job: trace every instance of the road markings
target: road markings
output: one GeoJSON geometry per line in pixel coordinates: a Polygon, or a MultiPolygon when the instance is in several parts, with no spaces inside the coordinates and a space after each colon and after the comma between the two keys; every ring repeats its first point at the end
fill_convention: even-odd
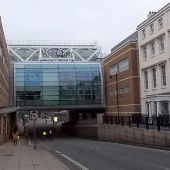
{"type": "Polygon", "coordinates": [[[61,154],[61,156],[65,158],[71,162],[75,165],[79,167],[84,170],[89,170],[89,169],[79,163],[71,158],[64,154],[61,154]]]}
{"type": "Polygon", "coordinates": [[[155,166],[160,168],[164,170],[170,170],[170,168],[169,168],[155,164],[155,166]]]}
{"type": "Polygon", "coordinates": [[[61,152],[56,150],[55,152],[59,154],[61,154],[61,152]]]}
{"type": "MultiPolygon", "coordinates": [[[[89,170],[89,169],[79,163],[66,155],[61,153],[60,151],[56,150],[54,151],[59,154],[63,157],[71,162],[75,165],[84,170],[89,170]]],[[[47,148],[50,150],[52,149],[46,144],[42,142],[39,142],[42,144],[47,148]]]]}

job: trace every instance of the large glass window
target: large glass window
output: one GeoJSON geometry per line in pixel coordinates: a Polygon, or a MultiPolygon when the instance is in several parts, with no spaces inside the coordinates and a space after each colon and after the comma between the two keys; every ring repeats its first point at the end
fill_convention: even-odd
{"type": "Polygon", "coordinates": [[[125,71],[129,69],[129,61],[127,57],[126,59],[125,59],[120,62],[119,63],[119,72],[121,72],[125,71]]]}
{"type": "Polygon", "coordinates": [[[42,63],[44,64],[26,64],[20,65],[16,64],[16,78],[15,76],[16,84],[16,97],[17,105],[27,106],[36,105],[40,106],[42,105],[46,106],[69,105],[80,105],[97,104],[101,104],[101,94],[102,96],[101,87],[101,72],[100,65],[95,63],[94,64],[84,63],[86,64],[78,63],[48,64],[42,63]]]}
{"type": "Polygon", "coordinates": [[[116,75],[114,74],[118,73],[118,64],[115,64],[111,66],[110,69],[110,75],[116,75]]]}

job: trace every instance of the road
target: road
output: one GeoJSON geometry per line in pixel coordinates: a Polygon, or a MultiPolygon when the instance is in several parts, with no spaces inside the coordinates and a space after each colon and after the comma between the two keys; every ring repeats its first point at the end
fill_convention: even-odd
{"type": "Polygon", "coordinates": [[[53,152],[57,157],[62,159],[66,165],[70,165],[70,163],[74,164],[76,168],[71,168],[69,169],[98,170],[170,170],[170,151],[148,148],[141,147],[121,144],[104,142],[68,137],[62,137],[44,141],[44,146],[45,146],[53,152]]]}

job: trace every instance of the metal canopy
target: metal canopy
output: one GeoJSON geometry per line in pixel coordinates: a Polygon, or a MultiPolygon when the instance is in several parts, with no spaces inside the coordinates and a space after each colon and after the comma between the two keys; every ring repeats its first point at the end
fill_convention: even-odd
{"type": "Polygon", "coordinates": [[[7,42],[8,46],[9,54],[13,62],[36,62],[34,61],[40,62],[47,61],[45,62],[57,61],[72,62],[77,61],[82,62],[80,61],[86,62],[90,62],[99,60],[104,57],[102,57],[101,49],[95,42],[85,43],[71,43],[61,42],[33,41],[9,41],[7,42]]]}

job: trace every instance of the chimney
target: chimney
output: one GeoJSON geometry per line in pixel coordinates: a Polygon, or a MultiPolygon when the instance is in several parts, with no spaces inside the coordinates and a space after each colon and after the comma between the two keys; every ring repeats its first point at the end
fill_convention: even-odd
{"type": "Polygon", "coordinates": [[[150,11],[147,16],[147,18],[149,18],[153,16],[155,13],[156,15],[156,12],[150,11]]]}

